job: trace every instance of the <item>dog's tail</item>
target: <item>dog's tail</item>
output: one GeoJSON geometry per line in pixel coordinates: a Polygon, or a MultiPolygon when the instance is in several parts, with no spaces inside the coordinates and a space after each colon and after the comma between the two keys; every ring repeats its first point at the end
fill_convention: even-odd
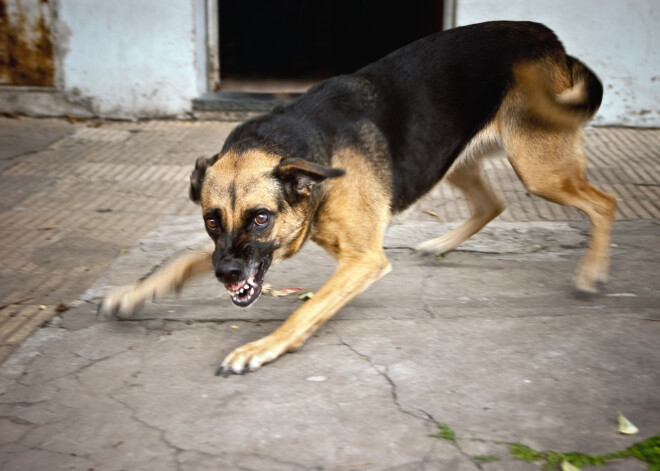
{"type": "Polygon", "coordinates": [[[601,103],[603,94],[603,86],[597,76],[583,63],[574,57],[566,56],[573,86],[555,94],[552,89],[548,72],[540,65],[533,63],[520,64],[515,68],[514,75],[517,83],[525,96],[532,111],[538,118],[552,125],[562,128],[572,128],[581,126],[596,113],[601,103]]]}

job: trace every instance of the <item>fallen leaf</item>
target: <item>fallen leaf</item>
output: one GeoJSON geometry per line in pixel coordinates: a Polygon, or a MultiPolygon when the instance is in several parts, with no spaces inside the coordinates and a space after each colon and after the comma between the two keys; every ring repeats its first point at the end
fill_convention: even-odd
{"type": "Polygon", "coordinates": [[[125,255],[127,252],[127,250],[125,249],[121,249],[120,251],[120,255],[125,255]]]}
{"type": "Polygon", "coordinates": [[[272,289],[272,285],[269,283],[264,283],[262,286],[262,294],[268,294],[272,289]]]}
{"type": "Polygon", "coordinates": [[[43,310],[47,309],[47,306],[42,304],[42,305],[39,306],[40,311],[41,310],[43,310]]]}
{"type": "Polygon", "coordinates": [[[234,329],[238,329],[239,327],[236,325],[231,325],[230,328],[234,329]]]}
{"type": "Polygon", "coordinates": [[[619,433],[629,435],[637,434],[640,430],[631,422],[620,412],[618,412],[618,427],[619,433]]]}
{"type": "Polygon", "coordinates": [[[566,460],[564,458],[561,463],[561,471],[579,471],[579,468],[578,468],[566,460]]]}
{"type": "Polygon", "coordinates": [[[439,217],[437,213],[431,210],[423,210],[422,212],[429,215],[437,218],[438,217],[439,217]]]}
{"type": "Polygon", "coordinates": [[[308,292],[298,296],[298,299],[304,301],[311,299],[314,295],[314,293],[312,292],[308,292]]]}
{"type": "Polygon", "coordinates": [[[271,294],[272,294],[273,297],[281,297],[288,296],[302,290],[302,288],[284,288],[280,290],[273,290],[271,294]]]}

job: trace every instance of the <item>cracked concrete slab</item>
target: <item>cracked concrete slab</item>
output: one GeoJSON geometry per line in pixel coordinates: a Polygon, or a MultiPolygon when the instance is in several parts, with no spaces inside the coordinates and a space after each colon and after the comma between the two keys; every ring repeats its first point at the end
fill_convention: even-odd
{"type": "MultiPolygon", "coordinates": [[[[196,280],[180,294],[149,304],[131,320],[106,322],[96,318],[94,300],[111,286],[134,281],[182,253],[205,246],[197,217],[170,217],[115,262],[79,304],[33,335],[5,364],[0,375],[0,429],[4,438],[0,454],[2,469],[28,469],[47,459],[58,467],[106,469],[260,469],[533,470],[539,467],[510,457],[506,442],[522,442],[535,448],[600,454],[615,451],[658,433],[660,422],[658,330],[658,271],[660,226],[652,222],[621,223],[615,228],[614,275],[603,294],[586,298],[573,293],[569,278],[583,250],[584,226],[578,223],[495,224],[455,252],[440,259],[411,251],[416,239],[444,232],[446,226],[435,221],[410,220],[412,238],[404,226],[392,226],[385,243],[394,271],[344,309],[299,351],[245,376],[219,378],[212,375],[225,353],[269,333],[302,301],[265,296],[247,312],[234,308],[218,283],[212,279],[196,280]],[[643,432],[629,438],[616,433],[616,410],[622,410],[643,432]],[[434,437],[439,422],[449,424],[459,438],[455,442],[434,437]],[[484,455],[498,461],[480,462],[484,455]]],[[[317,247],[310,245],[297,256],[270,271],[266,279],[277,288],[296,286],[315,292],[331,272],[335,263],[317,247]]],[[[632,459],[605,468],[629,471],[645,469],[632,459]]]]}
{"type": "MultiPolygon", "coordinates": [[[[20,346],[0,369],[0,469],[161,470],[438,470],[533,471],[541,466],[513,459],[506,443],[520,442],[541,450],[611,453],[660,432],[659,268],[660,258],[657,192],[657,131],[590,129],[584,133],[588,152],[599,154],[590,164],[591,176],[598,186],[618,194],[620,209],[614,231],[611,279],[600,295],[585,297],[573,292],[570,277],[586,247],[588,227],[581,214],[529,197],[500,157],[486,163],[485,170],[513,204],[504,214],[457,250],[440,258],[413,252],[416,243],[445,233],[466,215],[465,202],[443,184],[417,207],[395,220],[384,242],[394,271],[344,308],[299,351],[245,376],[214,377],[215,368],[232,349],[270,333],[302,302],[295,297],[264,296],[249,310],[233,308],[222,286],[211,278],[196,280],[179,294],[148,304],[131,319],[109,322],[96,318],[96,303],[109,288],[136,281],[179,255],[208,245],[198,209],[185,200],[187,170],[198,155],[215,153],[235,123],[146,122],[63,125],[35,148],[12,148],[0,163],[1,185],[3,284],[0,291],[3,327],[20,325],[24,316],[37,314],[36,333],[20,346]],[[639,435],[627,437],[616,432],[616,410],[620,410],[640,428],[639,435]],[[456,442],[434,437],[443,422],[456,432],[456,442]],[[40,316],[52,313],[60,301],[72,308],[43,323],[40,316]],[[37,177],[43,185],[36,191],[25,183],[37,177]]],[[[267,281],[276,289],[295,287],[316,292],[334,270],[334,261],[311,243],[299,255],[268,272],[267,281]]],[[[624,460],[605,466],[606,470],[640,471],[648,467],[637,460],[624,460]]]]}
{"type": "Polygon", "coordinates": [[[192,452],[203,455],[212,463],[225,463],[231,469],[314,469],[365,463],[373,470],[417,461],[421,457],[441,457],[456,465],[454,469],[472,469],[470,462],[451,446],[428,437],[434,428],[431,422],[402,413],[392,400],[390,386],[382,375],[328,332],[324,339],[307,348],[304,355],[290,355],[282,359],[279,368],[265,369],[259,374],[223,379],[211,375],[218,360],[216,345],[238,344],[266,333],[271,327],[245,323],[235,330],[226,325],[193,325],[178,331],[148,330],[135,325],[106,323],[72,333],[65,343],[53,335],[40,345],[40,354],[20,375],[20,380],[7,390],[0,405],[0,415],[30,426],[21,425],[20,445],[53,453],[67,453],[93,461],[95,469],[115,469],[107,465],[121,463],[129,469],[168,469],[177,463],[179,453],[192,452]],[[50,393],[29,404],[20,399],[20,393],[32,388],[47,389],[50,393]],[[103,351],[88,348],[89,339],[98,336],[106,337],[113,346],[103,351]],[[42,367],[56,357],[63,366],[52,372],[45,372],[42,367]],[[250,462],[280,464],[274,467],[251,467],[250,462]],[[334,366],[326,362],[325,358],[334,358],[334,366]]]}

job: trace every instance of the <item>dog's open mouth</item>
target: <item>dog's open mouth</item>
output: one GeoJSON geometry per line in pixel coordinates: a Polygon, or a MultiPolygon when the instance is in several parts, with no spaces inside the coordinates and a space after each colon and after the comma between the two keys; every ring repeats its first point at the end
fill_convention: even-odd
{"type": "Polygon", "coordinates": [[[255,268],[246,280],[225,284],[225,288],[229,291],[232,302],[239,307],[246,307],[252,304],[260,295],[262,291],[262,285],[265,272],[264,263],[255,268]]]}

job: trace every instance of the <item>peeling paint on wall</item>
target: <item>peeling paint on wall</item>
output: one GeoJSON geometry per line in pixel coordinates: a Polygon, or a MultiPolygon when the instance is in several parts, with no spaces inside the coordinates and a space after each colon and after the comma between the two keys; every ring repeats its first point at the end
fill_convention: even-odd
{"type": "Polygon", "coordinates": [[[55,73],[54,58],[54,51],[51,27],[53,14],[51,0],[0,0],[0,85],[53,86],[55,73]]]}

